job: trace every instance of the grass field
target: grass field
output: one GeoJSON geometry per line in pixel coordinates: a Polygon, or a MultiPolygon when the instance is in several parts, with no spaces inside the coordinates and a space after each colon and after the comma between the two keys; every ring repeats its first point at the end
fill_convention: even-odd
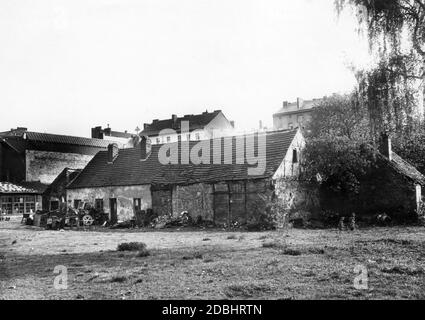
{"type": "Polygon", "coordinates": [[[252,233],[216,231],[100,231],[47,231],[10,222],[0,224],[0,299],[425,299],[425,229],[418,227],[368,229],[341,233],[335,230],[290,230],[283,232],[252,233]],[[67,289],[54,289],[54,268],[60,264],[67,268],[67,289]],[[353,269],[359,265],[366,267],[368,274],[368,289],[359,290],[354,287],[354,280],[357,275],[353,269]],[[117,245],[128,242],[144,242],[150,255],[127,251],[117,251],[117,245]]]}

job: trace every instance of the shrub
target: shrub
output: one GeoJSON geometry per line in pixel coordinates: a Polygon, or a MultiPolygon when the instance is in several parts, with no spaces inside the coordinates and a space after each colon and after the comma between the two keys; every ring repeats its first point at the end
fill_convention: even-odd
{"type": "Polygon", "coordinates": [[[126,276],[116,275],[111,278],[110,282],[117,283],[122,283],[126,281],[127,281],[127,277],[126,276]]]}
{"type": "Polygon", "coordinates": [[[282,254],[286,255],[295,256],[299,256],[303,253],[301,251],[296,249],[287,248],[282,251],[282,254]]]}
{"type": "Polygon", "coordinates": [[[141,251],[146,249],[146,244],[141,242],[133,242],[129,243],[122,243],[118,245],[117,251],[141,251]]]}
{"type": "Polygon", "coordinates": [[[138,255],[137,253],[137,257],[146,257],[150,256],[150,254],[149,249],[148,251],[145,247],[145,249],[139,250],[138,255]]]}

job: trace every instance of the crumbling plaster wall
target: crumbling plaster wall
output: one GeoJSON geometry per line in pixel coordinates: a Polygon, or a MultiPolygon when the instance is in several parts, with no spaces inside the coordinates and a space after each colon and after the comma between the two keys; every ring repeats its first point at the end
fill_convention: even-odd
{"type": "Polygon", "coordinates": [[[190,214],[192,218],[196,220],[200,215],[203,220],[213,221],[214,217],[213,198],[213,189],[212,185],[200,183],[201,184],[197,184],[185,186],[176,186],[173,188],[172,201],[173,213],[174,215],[179,214],[184,211],[186,211],[190,214]]]}
{"type": "Polygon", "coordinates": [[[52,183],[59,174],[66,168],[83,169],[93,157],[93,155],[86,155],[71,153],[52,152],[31,150],[26,150],[26,181],[39,181],[46,184],[52,183]]]}
{"type": "Polygon", "coordinates": [[[298,177],[301,172],[301,166],[303,155],[303,150],[305,146],[305,140],[300,130],[298,130],[281,164],[275,173],[273,177],[274,180],[284,177],[298,177]],[[293,163],[293,152],[295,149],[297,152],[297,162],[293,163]]]}
{"type": "Polygon", "coordinates": [[[112,197],[117,199],[117,213],[119,221],[126,221],[131,219],[134,215],[134,198],[141,198],[141,210],[146,210],[152,208],[152,201],[150,185],[141,185],[139,186],[111,187],[88,188],[80,189],[67,189],[67,198],[68,204],[72,206],[75,200],[80,200],[88,202],[94,205],[96,199],[103,199],[104,207],[104,212],[110,214],[110,206],[109,201],[112,197]]]}

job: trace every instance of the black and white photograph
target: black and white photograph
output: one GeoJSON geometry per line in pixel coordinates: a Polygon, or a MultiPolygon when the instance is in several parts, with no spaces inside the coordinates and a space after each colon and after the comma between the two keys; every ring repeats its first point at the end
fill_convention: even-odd
{"type": "Polygon", "coordinates": [[[272,312],[269,302],[345,300],[425,300],[425,0],[0,0],[0,300],[104,300],[141,302],[139,309],[167,319],[264,317],[272,312]]]}

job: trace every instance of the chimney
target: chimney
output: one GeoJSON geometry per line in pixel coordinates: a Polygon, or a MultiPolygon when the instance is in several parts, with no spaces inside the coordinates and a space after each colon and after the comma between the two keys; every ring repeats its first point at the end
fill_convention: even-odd
{"type": "Polygon", "coordinates": [[[385,133],[381,135],[381,142],[380,146],[379,151],[391,161],[392,161],[392,146],[391,139],[387,133],[385,133]]]}
{"type": "Polygon", "coordinates": [[[259,129],[262,130],[263,128],[263,124],[262,120],[259,120],[259,129]]]}
{"type": "Polygon", "coordinates": [[[284,109],[286,106],[287,108],[289,104],[288,101],[284,101],[283,104],[284,109]]]}
{"type": "Polygon", "coordinates": [[[235,121],[230,121],[231,126],[234,128],[235,128],[235,121]]]}
{"type": "Polygon", "coordinates": [[[12,135],[19,136],[25,133],[26,131],[27,133],[27,128],[25,127],[16,127],[18,128],[14,129],[13,128],[10,130],[12,134],[12,135]]]}
{"type": "Polygon", "coordinates": [[[91,129],[91,137],[95,139],[103,139],[103,134],[102,127],[100,126],[98,126],[91,129]]]}
{"type": "Polygon", "coordinates": [[[108,147],[108,164],[112,164],[117,157],[119,153],[119,149],[117,144],[115,143],[113,144],[109,144],[108,147]]]}
{"type": "Polygon", "coordinates": [[[146,123],[144,123],[144,130],[147,130],[148,129],[150,125],[146,123]]]}
{"type": "Polygon", "coordinates": [[[151,153],[151,141],[147,136],[143,136],[141,137],[140,148],[140,161],[144,161],[147,160],[151,153]]]}
{"type": "Polygon", "coordinates": [[[107,136],[111,136],[111,129],[108,124],[108,127],[103,130],[104,135],[107,136]]]}
{"type": "Polygon", "coordinates": [[[299,98],[297,98],[297,108],[300,109],[303,107],[303,103],[304,103],[303,99],[299,98]]]}
{"type": "Polygon", "coordinates": [[[176,128],[177,126],[177,115],[173,114],[172,117],[172,128],[176,128]]]}

